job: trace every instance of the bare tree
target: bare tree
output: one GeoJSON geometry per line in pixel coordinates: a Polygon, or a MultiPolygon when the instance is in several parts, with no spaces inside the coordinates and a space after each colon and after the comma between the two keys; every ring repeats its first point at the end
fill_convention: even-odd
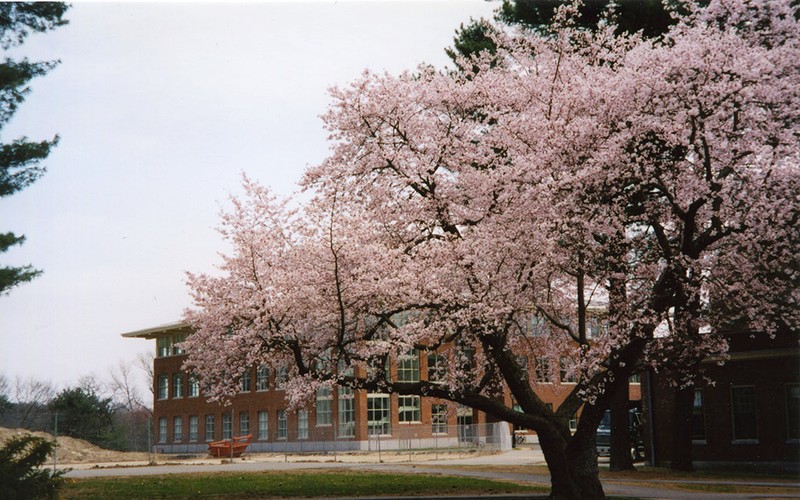
{"type": "Polygon", "coordinates": [[[142,370],[145,374],[151,397],[151,401],[154,396],[154,371],[153,373],[154,354],[152,350],[141,352],[137,355],[136,366],[142,370]]]}
{"type": "Polygon", "coordinates": [[[110,381],[108,383],[108,390],[116,404],[127,411],[131,412],[146,408],[140,389],[137,384],[134,369],[134,362],[124,360],[120,360],[117,365],[111,368],[109,372],[110,381]]]}
{"type": "Polygon", "coordinates": [[[48,404],[54,397],[56,393],[55,388],[51,382],[38,380],[31,377],[24,379],[18,376],[15,379],[13,390],[13,398],[12,402],[15,403],[18,414],[19,426],[26,426],[35,425],[36,417],[40,415],[46,409],[48,404]]]}

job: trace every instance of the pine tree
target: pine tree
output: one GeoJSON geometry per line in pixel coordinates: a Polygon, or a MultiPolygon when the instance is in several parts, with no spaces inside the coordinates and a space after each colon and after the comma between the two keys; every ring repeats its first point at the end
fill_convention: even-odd
{"type": "MultiPolygon", "coordinates": [[[[70,6],[60,2],[9,2],[0,4],[0,46],[5,50],[21,45],[31,33],[49,31],[67,23],[62,17],[70,6]]],[[[0,143],[0,197],[9,196],[31,184],[44,174],[45,170],[41,163],[58,143],[58,135],[52,139],[35,142],[23,137],[8,143],[0,143]]],[[[19,106],[30,92],[29,83],[33,78],[44,75],[57,65],[58,61],[29,62],[26,58],[18,62],[7,57],[0,65],[0,131],[11,120],[19,106]]],[[[0,294],[8,293],[16,285],[30,281],[42,272],[29,265],[17,267],[0,266],[0,294]]],[[[10,247],[22,244],[26,237],[10,232],[0,233],[0,253],[6,252],[10,247]]]]}

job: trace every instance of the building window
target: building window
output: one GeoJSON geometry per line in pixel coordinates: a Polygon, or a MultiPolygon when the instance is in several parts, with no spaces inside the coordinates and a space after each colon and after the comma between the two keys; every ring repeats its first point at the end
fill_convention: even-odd
{"type": "Polygon", "coordinates": [[[433,404],[431,407],[432,434],[447,434],[447,406],[444,404],[433,404]]]}
{"type": "Polygon", "coordinates": [[[561,358],[559,362],[560,366],[560,371],[559,375],[561,383],[577,383],[577,377],[575,373],[575,362],[568,358],[561,358]]]}
{"type": "Polygon", "coordinates": [[[258,440],[268,440],[268,411],[258,411],[258,440]]]}
{"type": "Polygon", "coordinates": [[[198,437],[198,418],[195,414],[189,417],[189,441],[197,441],[198,437]]]}
{"type": "Polygon", "coordinates": [[[421,422],[420,400],[420,396],[398,396],[398,408],[399,422],[404,422],[408,423],[413,422],[421,422]]]}
{"type": "Polygon", "coordinates": [[[332,395],[330,387],[321,387],[317,389],[316,400],[316,426],[326,426],[332,424],[332,395]]]}
{"type": "Polygon", "coordinates": [[[534,316],[531,318],[530,329],[530,335],[535,336],[542,336],[546,335],[548,331],[548,327],[547,322],[543,317],[539,316],[534,316]]]}
{"type": "Polygon", "coordinates": [[[355,437],[355,402],[353,394],[353,389],[348,387],[340,387],[338,393],[338,437],[355,437]]]}
{"type": "Polygon", "coordinates": [[[573,433],[577,431],[578,424],[578,420],[577,413],[573,413],[572,417],[570,418],[568,422],[568,426],[571,432],[573,432],[573,433]]]}
{"type": "Polygon", "coordinates": [[[287,439],[288,432],[288,428],[287,415],[285,410],[277,410],[277,439],[287,439]]]}
{"type": "Polygon", "coordinates": [[[537,357],[536,360],[536,369],[535,367],[536,382],[541,383],[552,383],[553,381],[549,359],[544,357],[537,357]]]}
{"type": "Polygon", "coordinates": [[[170,337],[167,336],[157,337],[157,357],[165,357],[170,355],[170,337]]]}
{"type": "Polygon", "coordinates": [[[391,435],[390,396],[383,394],[370,394],[367,398],[368,431],[369,435],[391,435]]]}
{"type": "Polygon", "coordinates": [[[267,391],[269,388],[269,368],[263,365],[258,367],[257,372],[257,380],[256,391],[267,391]]]}
{"type": "Polygon", "coordinates": [[[246,435],[250,433],[249,424],[250,423],[249,418],[249,412],[241,412],[239,416],[239,435],[246,435]]]}
{"type": "Polygon", "coordinates": [[[167,440],[167,418],[163,417],[159,417],[159,423],[158,438],[160,443],[165,443],[167,440]]]}
{"type": "Polygon", "coordinates": [[[733,437],[734,441],[739,441],[744,440],[749,441],[758,440],[756,415],[755,394],[754,386],[731,386],[731,397],[733,424],[733,437]]]}
{"type": "Polygon", "coordinates": [[[205,441],[209,442],[214,440],[214,431],[215,419],[214,415],[206,415],[205,424],[205,441]]]}
{"type": "Polygon", "coordinates": [[[587,321],[587,338],[598,338],[604,335],[607,331],[607,321],[599,318],[589,318],[587,321]]]}
{"type": "Polygon", "coordinates": [[[284,390],[286,382],[288,381],[288,367],[285,365],[281,365],[276,371],[276,375],[275,386],[276,390],[284,390]]]}
{"type": "Polygon", "coordinates": [[[183,378],[182,374],[173,374],[173,398],[183,398],[183,378]]]}
{"type": "Polygon", "coordinates": [[[529,379],[529,374],[528,357],[523,355],[515,357],[522,376],[522,379],[528,381],[529,379]]]}
{"type": "Polygon", "coordinates": [[[641,383],[641,377],[639,373],[633,373],[629,378],[629,383],[633,384],[637,384],[641,383]]]}
{"type": "Polygon", "coordinates": [[[171,340],[172,344],[172,355],[181,355],[185,353],[184,349],[178,346],[178,345],[186,340],[187,334],[177,334],[172,336],[171,340]]]}
{"type": "Polygon", "coordinates": [[[174,417],[173,424],[173,440],[176,442],[180,442],[183,438],[182,417],[178,416],[174,417]]]}
{"type": "Polygon", "coordinates": [[[249,368],[242,373],[241,378],[241,383],[240,392],[250,392],[251,388],[251,374],[249,368]]]}
{"type": "Polygon", "coordinates": [[[692,433],[692,441],[705,441],[706,437],[705,430],[704,409],[703,398],[703,393],[701,389],[695,389],[694,394],[691,425],[692,433]]]}
{"type": "Polygon", "coordinates": [[[428,381],[433,382],[440,382],[444,380],[446,372],[445,360],[444,357],[436,353],[432,353],[427,356],[428,364],[428,381]]]}
{"type": "Polygon", "coordinates": [[[297,435],[297,439],[308,439],[308,411],[304,409],[297,412],[297,422],[298,428],[297,435]]]}
{"type": "Polygon", "coordinates": [[[787,427],[787,439],[793,441],[800,440],[800,384],[787,384],[785,388],[787,427]]]}
{"type": "Polygon", "coordinates": [[[200,387],[199,380],[194,376],[190,376],[188,383],[188,397],[198,397],[200,394],[200,387]]]}
{"type": "Polygon", "coordinates": [[[232,416],[229,412],[222,415],[222,439],[232,439],[232,416]]]}
{"type": "Polygon", "coordinates": [[[415,383],[420,381],[419,358],[419,353],[417,349],[411,349],[405,353],[398,356],[397,371],[397,378],[398,382],[402,382],[415,383]]]}
{"type": "Polygon", "coordinates": [[[157,357],[164,357],[176,355],[181,355],[186,352],[176,344],[186,341],[187,334],[177,334],[170,336],[168,335],[157,337],[157,357]]]}
{"type": "Polygon", "coordinates": [[[459,442],[474,442],[473,413],[471,408],[459,404],[456,409],[457,421],[457,434],[459,442]]]}
{"type": "Polygon", "coordinates": [[[168,398],[169,379],[167,375],[159,375],[158,380],[158,400],[164,400],[168,398]]]}

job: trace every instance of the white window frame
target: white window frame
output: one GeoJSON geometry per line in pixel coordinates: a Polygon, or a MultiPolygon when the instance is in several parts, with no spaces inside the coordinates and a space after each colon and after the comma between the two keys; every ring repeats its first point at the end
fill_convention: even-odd
{"type": "Polygon", "coordinates": [[[287,413],[285,409],[277,410],[277,440],[288,440],[288,418],[287,413]]]}
{"type": "Polygon", "coordinates": [[[368,434],[372,436],[390,436],[392,432],[391,425],[391,398],[389,394],[377,393],[367,394],[368,434]]]}
{"type": "Polygon", "coordinates": [[[309,425],[308,410],[302,409],[297,411],[297,440],[307,440],[309,435],[309,425]]]}
{"type": "Polygon", "coordinates": [[[205,418],[205,441],[208,442],[214,441],[215,421],[215,416],[211,414],[207,414],[205,418]]]}
{"type": "Polygon", "coordinates": [[[175,416],[173,419],[173,442],[179,443],[183,441],[183,433],[182,416],[175,416]]]}
{"type": "Polygon", "coordinates": [[[168,375],[163,374],[158,376],[158,400],[165,400],[169,398],[169,391],[170,381],[168,375]]]}
{"type": "Polygon", "coordinates": [[[332,404],[333,398],[332,391],[329,387],[323,386],[317,389],[316,396],[316,421],[315,423],[317,427],[326,427],[332,425],[332,404]]]}
{"type": "Polygon", "coordinates": [[[258,440],[268,440],[269,436],[269,411],[258,411],[258,440]]]}
{"type": "Polygon", "coordinates": [[[269,379],[270,371],[269,367],[265,365],[262,365],[257,368],[256,383],[256,391],[258,392],[269,391],[269,379]]]}
{"type": "Polygon", "coordinates": [[[197,415],[191,415],[189,418],[189,434],[188,438],[190,442],[195,442],[198,440],[198,436],[199,420],[197,415]]]}
{"type": "Polygon", "coordinates": [[[419,396],[407,395],[400,395],[398,398],[398,422],[404,424],[421,423],[421,400],[419,396]]]}
{"type": "Polygon", "coordinates": [[[340,387],[338,390],[338,437],[347,438],[355,436],[355,401],[353,389],[348,387],[340,387]]]}
{"type": "Polygon", "coordinates": [[[245,411],[239,413],[239,435],[245,435],[250,434],[250,424],[249,413],[245,411]]]}

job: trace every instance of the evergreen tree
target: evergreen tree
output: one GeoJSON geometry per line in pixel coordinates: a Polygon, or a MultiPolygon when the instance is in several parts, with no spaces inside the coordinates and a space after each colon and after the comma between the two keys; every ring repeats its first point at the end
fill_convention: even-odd
{"type": "MultiPolygon", "coordinates": [[[[5,50],[22,44],[30,33],[47,32],[68,22],[62,18],[69,6],[60,2],[9,2],[0,4],[0,46],[5,50]]],[[[30,141],[24,137],[5,143],[0,143],[0,197],[9,196],[31,184],[44,174],[45,170],[41,163],[59,141],[57,136],[50,140],[30,141]]],[[[0,131],[11,119],[19,106],[25,99],[30,91],[29,82],[34,78],[45,74],[57,65],[59,61],[48,61],[32,62],[25,59],[17,62],[7,57],[0,65],[0,131]]],[[[31,280],[42,273],[30,265],[18,267],[0,267],[0,294],[8,293],[14,286],[31,280]]],[[[0,254],[6,251],[12,246],[22,244],[25,238],[12,232],[0,233],[0,254]]]]}

